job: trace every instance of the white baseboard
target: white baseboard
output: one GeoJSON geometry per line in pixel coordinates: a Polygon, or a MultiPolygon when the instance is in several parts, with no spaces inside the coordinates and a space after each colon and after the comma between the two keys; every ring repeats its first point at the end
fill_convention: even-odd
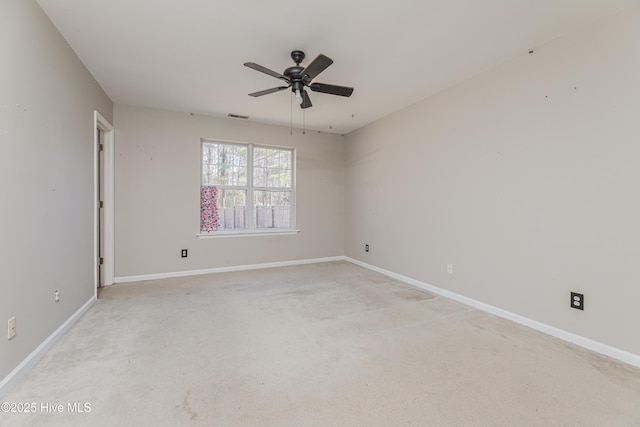
{"type": "Polygon", "coordinates": [[[76,321],[80,319],[83,315],[96,301],[96,296],[92,297],[47,338],[34,350],[14,369],[0,382],[0,394],[1,396],[9,384],[15,382],[28,372],[44,355],[64,334],[76,321]]]}
{"type": "Polygon", "coordinates": [[[613,358],[633,366],[640,367],[640,356],[566,331],[525,317],[491,305],[452,292],[366,263],[360,261],[349,257],[344,257],[345,260],[357,265],[393,278],[435,294],[461,303],[539,331],[544,333],[587,349],[613,358]]]}
{"type": "Polygon", "coordinates": [[[281,267],[337,261],[343,261],[347,259],[343,256],[336,256],[334,257],[329,257],[313,259],[308,259],[291,261],[267,263],[216,268],[193,270],[142,275],[116,277],[113,283],[123,283],[162,279],[168,278],[183,277],[208,274],[241,271],[269,268],[281,267]]]}

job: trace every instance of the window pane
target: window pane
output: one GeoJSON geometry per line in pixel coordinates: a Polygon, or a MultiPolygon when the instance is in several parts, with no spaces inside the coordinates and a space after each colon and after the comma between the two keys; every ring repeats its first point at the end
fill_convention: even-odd
{"type": "Polygon", "coordinates": [[[218,230],[230,229],[242,229],[246,228],[246,190],[240,190],[218,189],[217,210],[219,225],[218,230]]]}
{"type": "Polygon", "coordinates": [[[247,186],[247,155],[248,151],[246,146],[218,143],[212,143],[206,142],[202,144],[202,185],[247,186]]]}
{"type": "Polygon", "coordinates": [[[256,190],[254,192],[255,228],[290,228],[291,224],[291,205],[292,191],[262,191],[256,190]]]}
{"type": "Polygon", "coordinates": [[[256,187],[279,188],[292,188],[292,160],[293,150],[276,149],[272,148],[256,147],[254,150],[253,173],[253,185],[256,187]]]}

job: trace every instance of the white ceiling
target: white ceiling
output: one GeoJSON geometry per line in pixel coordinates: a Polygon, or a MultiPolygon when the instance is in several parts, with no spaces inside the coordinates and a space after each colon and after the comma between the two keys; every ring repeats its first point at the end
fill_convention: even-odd
{"type": "MultiPolygon", "coordinates": [[[[333,0],[315,1],[295,0],[36,0],[112,100],[116,103],[222,116],[231,113],[250,116],[252,121],[289,125],[291,121],[291,92],[283,91],[258,98],[248,97],[248,93],[282,85],[281,81],[243,66],[244,62],[255,62],[280,73],[293,64],[289,52],[298,48],[307,54],[303,67],[321,52],[336,61],[313,81],[355,87],[351,98],[309,92],[314,106],[306,110],[306,128],[345,134],[503,62],[616,12],[629,3],[624,0],[333,0]]],[[[293,110],[294,127],[302,126],[303,113],[296,105],[293,110]]]]}

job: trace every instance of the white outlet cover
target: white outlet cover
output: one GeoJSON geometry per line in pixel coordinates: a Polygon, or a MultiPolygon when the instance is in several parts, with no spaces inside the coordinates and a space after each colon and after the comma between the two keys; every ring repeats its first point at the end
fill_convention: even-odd
{"type": "Polygon", "coordinates": [[[16,334],[16,320],[15,316],[8,320],[7,340],[8,339],[12,339],[16,334]]]}

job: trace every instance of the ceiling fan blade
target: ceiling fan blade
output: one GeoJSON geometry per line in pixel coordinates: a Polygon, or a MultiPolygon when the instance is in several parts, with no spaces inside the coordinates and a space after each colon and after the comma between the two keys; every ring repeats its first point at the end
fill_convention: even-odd
{"type": "Polygon", "coordinates": [[[347,97],[351,96],[354,90],[352,87],[348,87],[335,85],[320,83],[313,83],[308,86],[312,91],[347,97]]]}
{"type": "Polygon", "coordinates": [[[255,63],[251,62],[244,63],[244,65],[248,67],[258,71],[272,76],[281,79],[288,81],[289,79],[281,74],[267,68],[255,63]]]}
{"type": "Polygon", "coordinates": [[[302,90],[301,92],[303,100],[302,105],[301,103],[301,108],[304,109],[311,107],[312,107],[312,104],[307,92],[305,91],[307,90],[302,90]]]}
{"type": "Polygon", "coordinates": [[[276,87],[248,94],[250,95],[248,96],[257,97],[280,91],[288,88],[290,86],[283,86],[279,87],[276,87]]]}
{"type": "Polygon", "coordinates": [[[320,54],[303,70],[301,74],[304,75],[304,81],[309,82],[323,71],[334,62],[332,59],[322,54],[320,54]]]}

